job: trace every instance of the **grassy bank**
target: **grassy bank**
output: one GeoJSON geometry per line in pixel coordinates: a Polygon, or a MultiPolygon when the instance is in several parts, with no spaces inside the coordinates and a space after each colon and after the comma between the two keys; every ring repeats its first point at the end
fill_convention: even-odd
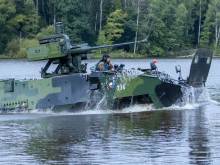
{"type": "MultiPolygon", "coordinates": [[[[110,57],[113,59],[139,59],[148,58],[148,56],[146,55],[138,54],[130,53],[122,51],[113,51],[109,53],[110,57]]],[[[95,53],[90,54],[90,58],[93,59],[101,59],[105,53],[101,53],[100,55],[100,51],[98,51],[95,53]]],[[[14,57],[14,58],[8,55],[0,55],[0,59],[19,59],[18,57],[14,57]]]]}
{"type": "Polygon", "coordinates": [[[0,55],[0,59],[12,59],[12,58],[6,55],[0,55]]]}
{"type": "Polygon", "coordinates": [[[26,59],[26,57],[13,57],[6,55],[0,55],[0,59],[26,59]]]}
{"type": "MultiPolygon", "coordinates": [[[[159,59],[168,58],[192,58],[192,54],[195,53],[196,50],[190,50],[190,52],[191,53],[185,53],[189,51],[180,52],[174,53],[169,54],[171,55],[161,56],[149,56],[146,54],[136,54],[129,52],[125,52],[121,50],[117,50],[119,51],[112,51],[109,53],[108,53],[112,59],[138,59],[155,58],[161,58],[159,59]]],[[[105,53],[104,52],[96,51],[96,53],[94,53],[90,54],[90,58],[93,59],[101,59],[105,53]]],[[[14,57],[14,58],[8,55],[2,54],[1,56],[0,54],[0,59],[22,59],[19,57],[14,57]]],[[[216,55],[213,56],[216,58],[220,58],[220,56],[216,55]]],[[[21,58],[25,58],[27,57],[23,57],[21,58]]]]}
{"type": "MultiPolygon", "coordinates": [[[[119,59],[117,58],[124,59],[136,59],[134,58],[139,59],[145,58],[149,57],[147,55],[137,54],[132,53],[128,52],[120,51],[115,51],[108,53],[112,59],[119,59]]],[[[99,59],[103,57],[104,56],[102,55],[106,53],[101,53],[99,51],[95,52],[97,53],[91,54],[91,58],[94,59],[99,59]]]]}

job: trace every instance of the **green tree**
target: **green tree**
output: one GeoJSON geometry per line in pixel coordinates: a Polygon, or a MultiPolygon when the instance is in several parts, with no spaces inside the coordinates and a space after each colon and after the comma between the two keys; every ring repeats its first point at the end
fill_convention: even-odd
{"type": "Polygon", "coordinates": [[[114,11],[114,12],[110,14],[109,18],[107,19],[107,23],[105,27],[104,26],[105,32],[105,33],[107,36],[107,40],[111,41],[111,43],[115,42],[116,41],[120,38],[121,38],[122,34],[124,33],[124,29],[123,28],[127,15],[126,13],[125,13],[121,10],[118,10],[114,11]]]}
{"type": "Polygon", "coordinates": [[[184,42],[185,26],[186,24],[185,23],[187,18],[187,14],[188,12],[184,4],[179,4],[177,7],[175,17],[173,18],[177,21],[174,21],[173,25],[174,37],[175,40],[177,42],[173,44],[177,44],[174,46],[178,48],[178,49],[182,49],[180,48],[184,47],[184,42]]]}
{"type": "Polygon", "coordinates": [[[143,52],[147,52],[148,54],[155,55],[159,56],[168,54],[173,51],[178,51],[187,48],[189,42],[191,47],[197,40],[194,29],[195,21],[192,17],[197,17],[192,13],[195,8],[192,4],[194,4],[194,0],[192,2],[188,0],[181,1],[175,0],[143,0],[141,9],[140,22],[140,29],[139,34],[144,38],[148,38],[149,44],[146,46],[139,46],[145,50],[140,50],[143,52]],[[191,33],[193,33],[195,37],[191,38],[191,33]]]}
{"type": "Polygon", "coordinates": [[[213,48],[214,44],[216,49],[217,48],[219,43],[220,29],[220,0],[211,0],[210,4],[209,4],[205,19],[204,23],[202,26],[201,39],[201,43],[199,44],[203,47],[208,48],[213,48]]]}
{"type": "MultiPolygon", "coordinates": [[[[105,36],[105,32],[104,31],[100,31],[98,37],[96,44],[98,46],[104,45],[108,45],[111,44],[111,41],[107,40],[107,38],[105,36]]],[[[106,52],[111,50],[111,48],[106,48],[104,49],[100,49],[100,53],[101,55],[103,51],[104,52],[106,53],[106,52]]]]}
{"type": "MultiPolygon", "coordinates": [[[[125,42],[133,40],[137,36],[138,40],[148,37],[148,44],[137,45],[140,53],[159,56],[168,54],[171,52],[197,47],[199,42],[201,47],[214,48],[219,49],[220,27],[220,0],[131,0],[102,0],[102,13],[100,5],[101,0],[12,0],[0,0],[0,53],[6,51],[14,56],[16,51],[9,51],[9,48],[16,50],[15,42],[18,42],[20,48],[22,43],[21,39],[28,38],[28,39],[45,36],[53,34],[54,29],[53,25],[57,22],[62,21],[65,27],[65,33],[69,35],[72,43],[82,43],[87,42],[91,45],[108,41],[112,43],[125,42]],[[101,16],[103,31],[99,33],[100,21],[101,16]]],[[[133,49],[133,44],[131,47],[127,46],[124,48],[128,51],[133,49]]]]}
{"type": "Polygon", "coordinates": [[[42,28],[41,30],[36,36],[37,39],[41,38],[41,37],[53,35],[55,34],[55,29],[54,25],[50,25],[45,28],[42,28]]]}
{"type": "Polygon", "coordinates": [[[12,0],[15,6],[16,11],[14,12],[12,16],[7,22],[9,27],[13,28],[14,33],[18,34],[20,37],[20,35],[23,37],[35,37],[39,30],[38,23],[38,18],[37,18],[35,10],[32,10],[36,8],[35,7],[33,0],[22,0],[18,1],[16,0],[12,0]]]}
{"type": "Polygon", "coordinates": [[[100,31],[98,37],[96,44],[98,46],[111,44],[111,42],[110,40],[109,42],[105,36],[105,32],[104,31],[100,31]]]}
{"type": "Polygon", "coordinates": [[[38,45],[38,40],[36,39],[24,39],[21,44],[20,47],[19,51],[17,53],[16,57],[19,58],[26,58],[27,56],[26,52],[26,48],[29,46],[38,45]]]}
{"type": "MultiPolygon", "coordinates": [[[[126,20],[123,26],[124,32],[121,37],[121,39],[120,37],[117,41],[117,43],[127,42],[130,41],[134,41],[135,35],[136,35],[137,25],[137,20],[136,22],[137,15],[136,8],[132,7],[127,5],[127,7],[128,8],[124,9],[124,11],[127,15],[126,20]]],[[[123,46],[124,49],[128,52],[128,51],[133,52],[134,47],[133,45],[129,45],[127,46],[123,46]]]]}
{"type": "Polygon", "coordinates": [[[4,0],[0,0],[0,26],[1,24],[0,32],[1,36],[0,41],[0,52],[3,52],[5,47],[6,47],[7,43],[15,38],[35,37],[35,36],[38,32],[38,24],[36,15],[35,10],[35,6],[33,1],[31,0],[12,0],[8,1],[4,0]]]}
{"type": "Polygon", "coordinates": [[[13,58],[15,58],[17,54],[20,49],[20,46],[19,39],[14,39],[12,40],[7,44],[6,51],[8,55],[9,56],[13,58]]]}
{"type": "Polygon", "coordinates": [[[174,36],[174,30],[171,28],[174,28],[173,23],[174,25],[175,17],[175,8],[173,4],[167,0],[162,1],[158,0],[146,0],[145,3],[146,7],[141,13],[147,16],[143,16],[144,20],[142,22],[143,26],[141,26],[142,35],[144,35],[148,38],[149,42],[149,44],[146,50],[148,54],[155,55],[157,56],[164,55],[169,51],[174,49],[174,45],[176,44],[176,40],[174,36]]]}
{"type": "Polygon", "coordinates": [[[0,1],[0,37],[0,53],[2,53],[12,35],[12,32],[13,30],[9,23],[8,25],[8,20],[14,15],[16,11],[16,7],[13,1],[1,0],[0,1]]]}
{"type": "Polygon", "coordinates": [[[64,22],[65,28],[65,32],[69,35],[72,42],[73,43],[82,43],[87,42],[91,44],[94,43],[95,39],[95,33],[92,29],[88,19],[88,12],[86,8],[86,0],[73,0],[75,1],[67,0],[69,1],[63,0],[61,0],[56,3],[56,21],[60,21],[64,22]]]}

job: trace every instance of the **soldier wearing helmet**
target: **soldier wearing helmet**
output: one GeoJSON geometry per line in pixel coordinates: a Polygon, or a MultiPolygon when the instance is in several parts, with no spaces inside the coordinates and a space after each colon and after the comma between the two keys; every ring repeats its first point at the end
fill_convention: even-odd
{"type": "Polygon", "coordinates": [[[110,56],[108,54],[104,54],[103,57],[96,65],[95,71],[113,71],[114,69],[113,65],[111,63],[110,56]]]}
{"type": "Polygon", "coordinates": [[[153,62],[150,63],[151,69],[152,70],[156,70],[157,68],[156,63],[158,63],[157,60],[154,59],[153,62]]]}

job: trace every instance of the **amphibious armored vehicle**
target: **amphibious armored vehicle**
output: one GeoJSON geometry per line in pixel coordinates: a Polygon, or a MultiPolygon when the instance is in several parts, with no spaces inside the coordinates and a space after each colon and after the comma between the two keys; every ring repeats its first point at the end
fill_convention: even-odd
{"type": "MultiPolygon", "coordinates": [[[[131,42],[111,45],[91,47],[87,44],[77,45],[71,45],[68,36],[64,34],[63,24],[60,22],[56,24],[56,35],[45,37],[39,39],[39,45],[26,48],[28,61],[48,60],[46,66],[40,70],[42,79],[34,80],[17,80],[13,79],[0,81],[0,109],[4,110],[25,109],[25,110],[50,108],[55,109],[62,109],[67,110],[77,108],[96,107],[98,102],[100,106],[112,109],[121,108],[132,103],[152,103],[157,108],[167,107],[178,102],[181,102],[184,94],[184,90],[190,87],[198,88],[196,97],[201,93],[201,87],[205,84],[212,60],[212,56],[213,52],[209,50],[198,49],[193,58],[190,73],[188,79],[184,80],[181,76],[181,69],[177,65],[176,70],[180,75],[177,80],[172,79],[168,74],[159,72],[153,63],[150,69],[137,69],[125,70],[123,65],[114,65],[114,71],[92,71],[89,75],[87,72],[87,64],[81,64],[81,61],[89,58],[89,53],[96,49],[126,45],[136,43],[131,42]],[[48,73],[48,68],[54,64],[57,66],[53,72],[48,73]]],[[[137,41],[137,43],[143,43],[148,42],[145,40],[137,41]]]]}

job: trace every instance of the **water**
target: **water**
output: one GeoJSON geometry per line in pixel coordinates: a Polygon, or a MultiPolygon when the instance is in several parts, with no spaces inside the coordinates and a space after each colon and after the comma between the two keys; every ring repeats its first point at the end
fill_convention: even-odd
{"type": "MultiPolygon", "coordinates": [[[[0,113],[0,164],[69,164],[147,164],[158,165],[163,164],[168,165],[173,164],[184,165],[189,164],[220,165],[220,63],[220,59],[214,59],[210,72],[205,92],[202,94],[199,102],[186,104],[182,107],[176,106],[160,109],[156,109],[151,105],[134,105],[130,107],[119,111],[105,110],[99,109],[93,110],[79,111],[74,113],[66,112],[54,113],[50,110],[45,111],[35,110],[31,112],[13,113],[0,113]]],[[[40,78],[39,69],[44,66],[45,62],[38,62],[28,63],[23,60],[0,60],[0,79],[11,78],[21,79],[28,78],[40,78]]],[[[188,76],[191,60],[187,59],[166,59],[159,60],[157,65],[160,71],[164,71],[168,73],[173,77],[177,77],[174,66],[180,64],[182,65],[182,73],[183,77],[188,76]]],[[[115,63],[125,63],[127,68],[138,68],[136,67],[149,68],[149,60],[111,60],[115,63]]],[[[95,64],[96,60],[88,60],[89,67],[95,64]]]]}

